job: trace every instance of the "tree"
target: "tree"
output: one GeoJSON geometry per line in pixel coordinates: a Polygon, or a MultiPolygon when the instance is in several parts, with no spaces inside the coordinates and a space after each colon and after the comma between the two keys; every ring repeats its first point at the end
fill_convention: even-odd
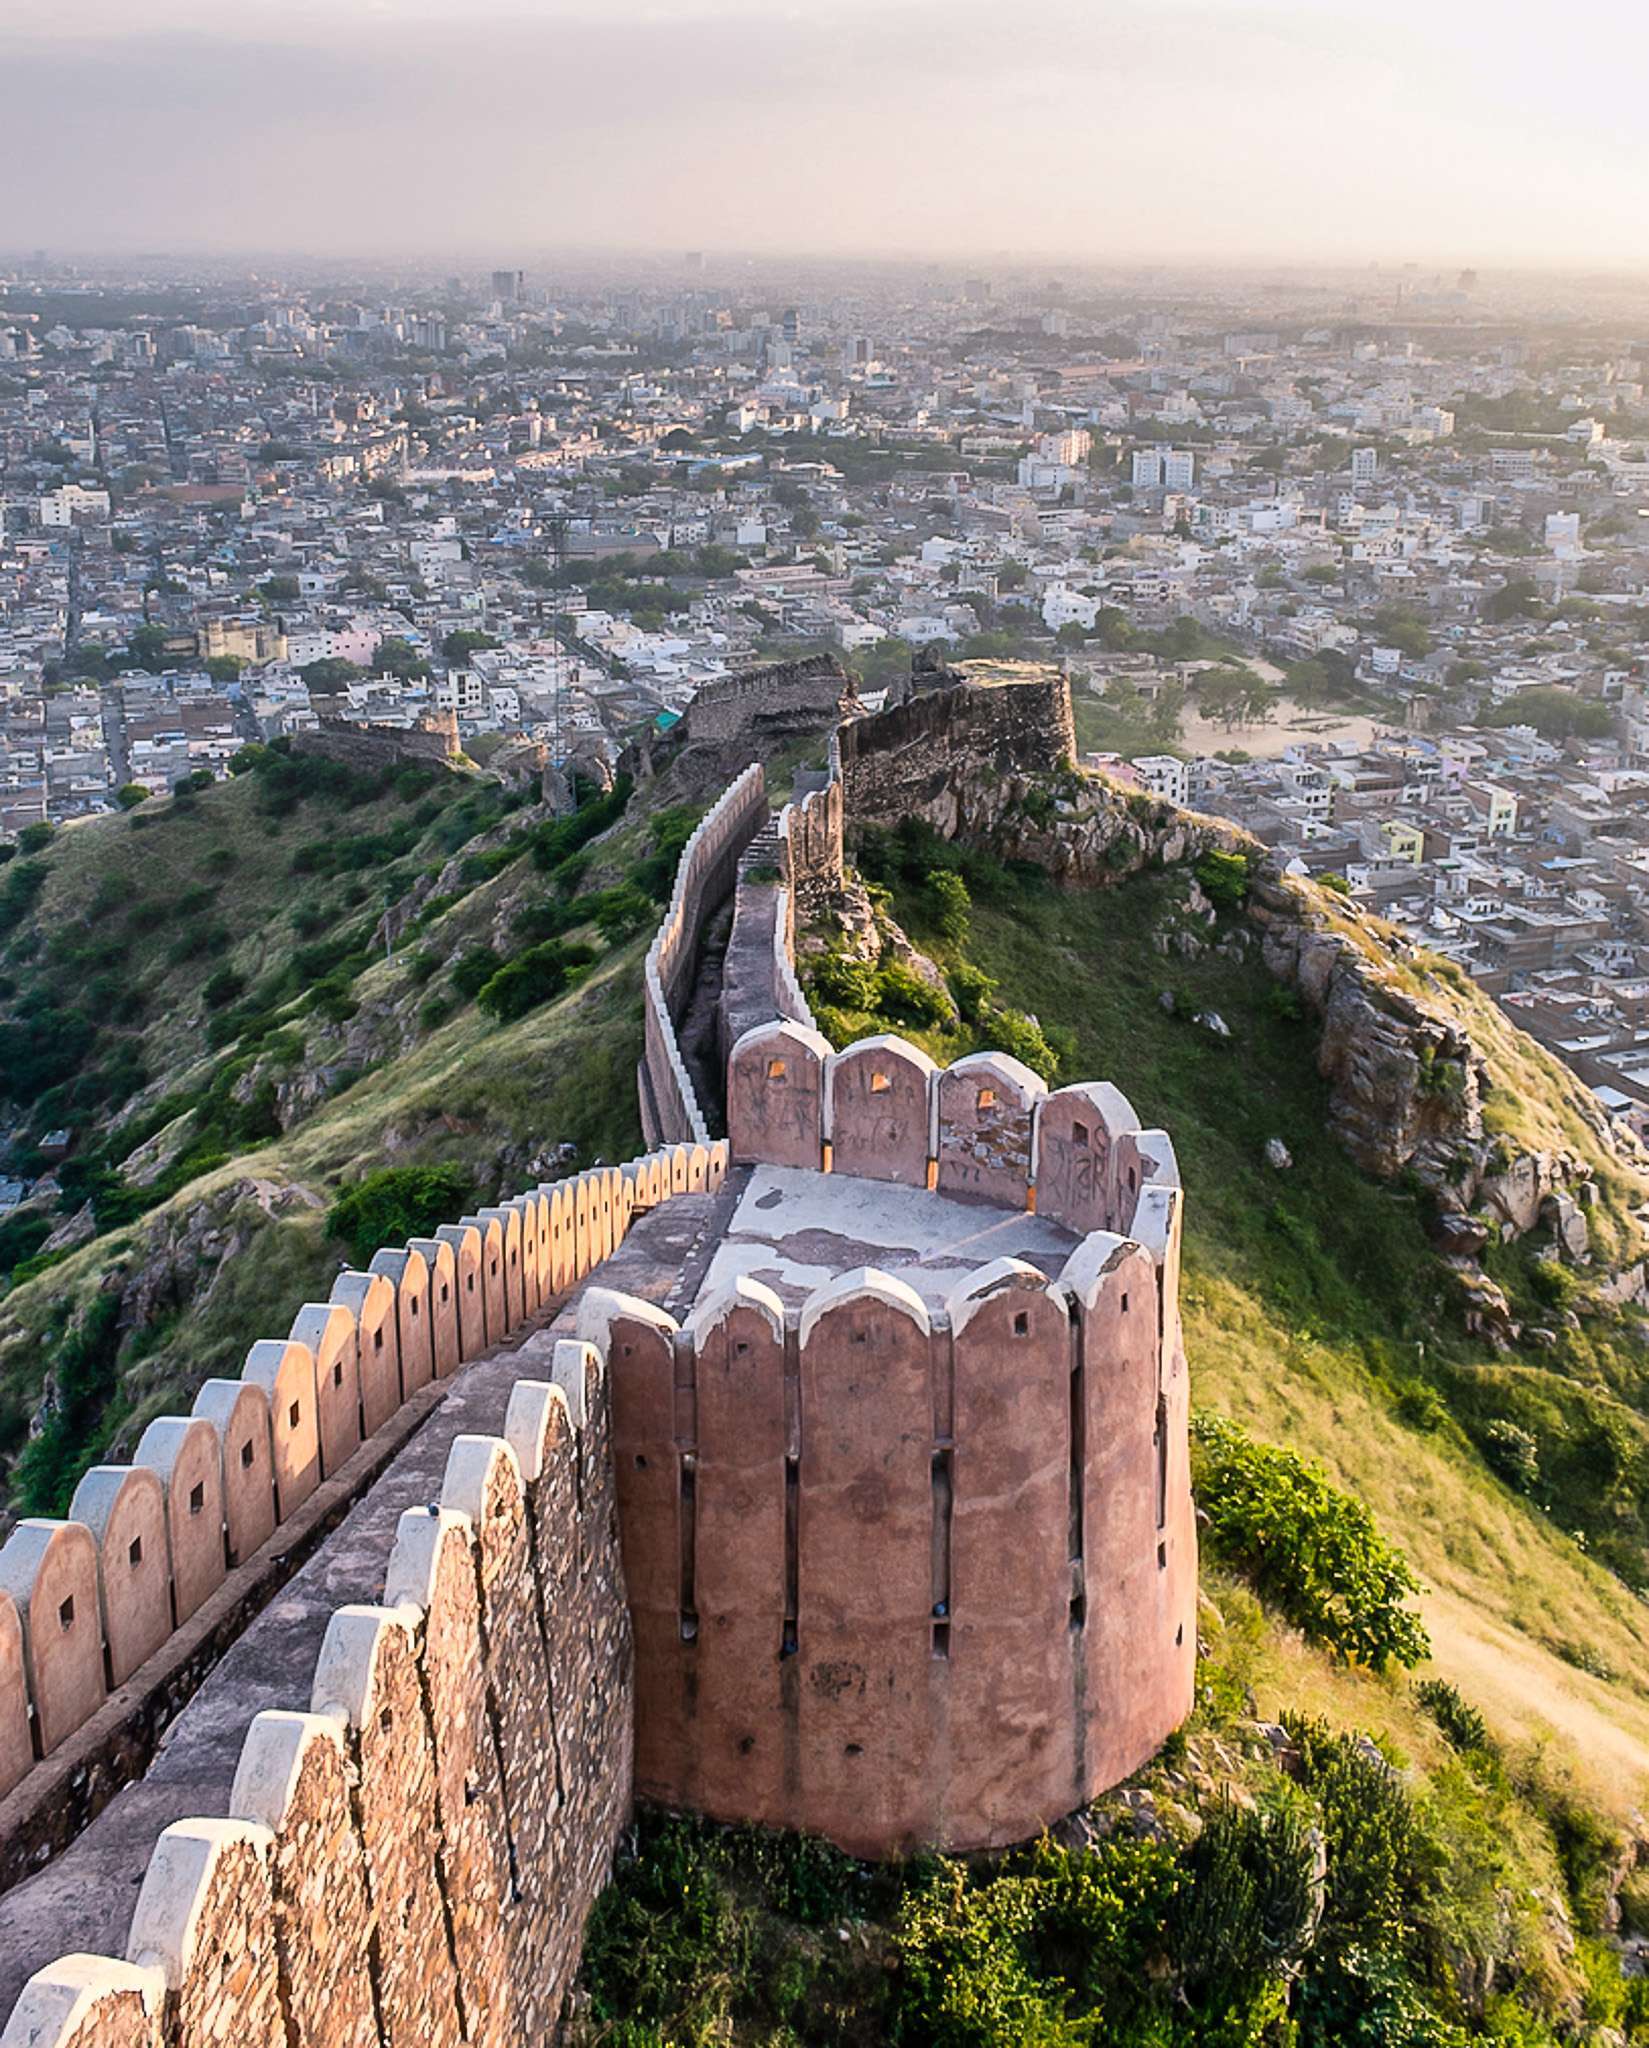
{"type": "Polygon", "coordinates": [[[1507,581],[1490,593],[1484,607],[1484,617],[1492,622],[1503,623],[1519,616],[1539,616],[1541,609],[1538,587],[1533,581],[1525,578],[1515,578],[1507,581]]]}
{"type": "Polygon", "coordinates": [[[374,673],[392,675],[403,680],[422,679],[430,674],[429,664],[413,643],[401,636],[386,635],[380,642],[373,656],[372,667],[374,673]]]}
{"type": "Polygon", "coordinates": [[[148,800],[150,793],[144,786],[133,783],[129,783],[122,786],[116,795],[116,800],[122,810],[130,811],[148,800]]]}
{"type": "Polygon", "coordinates": [[[1008,561],[1001,564],[997,574],[998,589],[1005,591],[1019,590],[1027,583],[1029,571],[1025,563],[1017,561],[1008,561]]]}
{"type": "Polygon", "coordinates": [[[1430,652],[1432,643],[1429,627],[1424,619],[1409,608],[1399,605],[1389,605],[1381,608],[1374,614],[1374,629],[1384,643],[1395,647],[1408,658],[1420,659],[1430,652]]]}
{"type": "Polygon", "coordinates": [[[482,631],[459,629],[447,634],[442,643],[442,655],[449,665],[462,666],[474,652],[497,648],[500,644],[496,638],[482,631]]]}
{"type": "Polygon", "coordinates": [[[209,657],[206,663],[207,672],[214,680],[228,682],[237,680],[246,666],[246,662],[240,657],[229,655],[209,657]]]}
{"type": "Polygon", "coordinates": [[[270,603],[291,602],[300,596],[300,585],[297,576],[277,575],[270,577],[256,587],[270,603]]]}
{"type": "Polygon", "coordinates": [[[335,690],[350,681],[360,678],[365,672],[355,663],[336,657],[326,657],[303,666],[299,673],[310,688],[324,691],[335,690]]]}
{"type": "Polygon", "coordinates": [[[170,635],[169,629],[156,624],[144,624],[134,629],[128,643],[127,660],[130,665],[158,673],[164,665],[165,647],[170,635]]]}

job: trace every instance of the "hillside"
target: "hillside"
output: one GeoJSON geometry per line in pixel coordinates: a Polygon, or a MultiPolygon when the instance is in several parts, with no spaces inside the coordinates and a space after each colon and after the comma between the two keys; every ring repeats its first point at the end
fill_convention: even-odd
{"type": "MultiPolygon", "coordinates": [[[[1114,1809],[1143,1840],[1182,1855],[1226,1799],[1335,1833],[1349,1776],[1376,1805],[1395,1766],[1407,1846],[1386,1872],[1404,1965],[1380,1996],[1431,2001],[1363,2038],[1455,2044],[1454,2025],[1534,2044],[1622,2021],[1627,1994],[1604,1932],[1649,1921],[1632,1872],[1649,1760],[1649,1670],[1639,1589],[1649,1583],[1649,1392],[1632,1267],[1649,1179],[1612,1147],[1577,1085],[1470,987],[1328,893],[1267,881],[1251,851],[1097,782],[1012,792],[994,831],[964,845],[921,823],[857,833],[858,884],[831,923],[804,938],[803,981],[834,1040],[894,1027],[942,1058],[997,1043],[1055,1078],[1104,1075],[1173,1136],[1189,1194],[1182,1303],[1197,1408],[1313,1460],[1414,1566],[1432,1657],[1416,1678],[1341,1655],[1256,1596],[1253,1560],[1211,1547],[1204,1579],[1202,1688],[1194,1723],[1114,1809]],[[1520,1158],[1540,1156],[1543,1187],[1584,1205],[1588,1250],[1560,1258],[1548,1221],[1486,1242],[1520,1158]],[[1337,949],[1321,1009],[1300,994],[1302,941],[1337,949]],[[1416,1028],[1443,1050],[1395,1073],[1416,1028]]],[[[388,1167],[449,1168],[480,1199],[570,1147],[583,1162],[635,1150],[640,957],[691,816],[662,785],[595,798],[566,820],[471,777],[366,785],[273,755],[227,785],[70,832],[0,873],[14,916],[1,973],[15,1157],[67,1123],[75,1146],[41,1199],[3,1228],[12,1287],[0,1300],[0,1418],[13,1510],[56,1508],[81,1468],[240,1356],[349,1255],[327,1218],[338,1191],[388,1167]]],[[[966,1990],[996,1913],[1090,1880],[1082,1840],[1041,1864],[967,1879],[922,1867],[876,1879],[806,1845],[784,1848],[687,1823],[645,1829],[597,1924],[587,2038],[612,2043],[1084,2040],[1084,2020],[1030,2024],[1061,1951],[1056,1933],[1008,2004],[940,2023],[916,1995],[925,1969],[966,1990]]],[[[1115,2039],[1227,2039],[1158,2015],[1115,2039]]],[[[1204,1445],[1203,1501],[1219,1509],[1227,1474],[1204,1445]]],[[[1350,2038],[1319,2010],[1306,2039],[1350,2038]]]]}
{"type": "Polygon", "coordinates": [[[233,782],[59,834],[47,851],[0,869],[15,918],[0,966],[0,1064],[10,1096],[10,1159],[22,1172],[41,1171],[40,1139],[69,1128],[73,1150],[0,1231],[0,1267],[13,1281],[0,1303],[0,1457],[15,1460],[54,1388],[47,1433],[10,1473],[12,1510],[56,1510],[88,1461],[130,1446],[148,1417],[182,1400],[211,1372],[235,1372],[251,1338],[285,1327],[296,1301],[328,1284],[348,1248],[327,1235],[327,1211],[338,1190],[379,1169],[411,1164],[452,1168],[468,1200],[485,1200],[533,1166],[627,1156],[638,1146],[634,1083],[640,957],[691,811],[622,820],[625,790],[564,819],[476,778],[406,773],[376,785],[324,765],[269,753],[233,782]]]}

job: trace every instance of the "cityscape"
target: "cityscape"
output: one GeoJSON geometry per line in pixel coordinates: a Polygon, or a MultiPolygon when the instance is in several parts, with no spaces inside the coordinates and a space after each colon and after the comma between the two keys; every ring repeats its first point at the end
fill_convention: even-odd
{"type": "Polygon", "coordinates": [[[305,277],[14,261],[0,286],[0,845],[32,847],[48,832],[231,771],[245,746],[313,731],[319,715],[408,730],[450,715],[467,756],[496,773],[611,772],[637,734],[669,732],[703,686],[770,662],[830,654],[874,711],[924,648],[973,662],[1058,662],[1070,676],[1083,765],[1235,823],[1462,967],[1637,1130],[1649,1105],[1648,722],[1641,646],[1649,617],[1649,422],[1641,304],[1624,285],[1376,267],[1346,274],[970,273],[937,266],[787,265],[695,251],[603,272],[588,260],[451,277],[305,277]]]}

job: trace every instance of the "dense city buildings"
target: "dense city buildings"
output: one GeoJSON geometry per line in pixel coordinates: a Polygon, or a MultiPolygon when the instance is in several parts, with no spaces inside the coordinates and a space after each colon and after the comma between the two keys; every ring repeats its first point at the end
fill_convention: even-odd
{"type": "Polygon", "coordinates": [[[352,724],[454,738],[478,764],[601,771],[639,734],[676,724],[702,687],[761,661],[834,651],[873,710],[919,650],[1062,662],[1071,677],[1083,759],[1128,783],[1240,822],[1304,870],[1329,876],[1482,982],[1628,1121],[1649,1116],[1649,596],[1649,408],[1642,379],[1649,311],[1624,287],[1401,271],[1259,277],[759,263],[701,254],[598,270],[585,261],[460,275],[81,268],[39,257],[0,270],[0,850],[232,766],[244,747],[352,724]]]}

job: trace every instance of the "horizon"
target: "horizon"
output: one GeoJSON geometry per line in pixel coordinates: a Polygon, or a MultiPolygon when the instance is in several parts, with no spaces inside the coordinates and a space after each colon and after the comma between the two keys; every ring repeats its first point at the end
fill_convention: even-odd
{"type": "Polygon", "coordinates": [[[1082,265],[1367,266],[1631,275],[1649,265],[1641,224],[1649,145],[1596,117],[1599,46],[1619,74],[1649,55],[1649,20],[1588,0],[1555,47],[1534,7],[1462,0],[1443,11],[1400,0],[1373,24],[1344,0],[1042,0],[1010,20],[984,0],[907,0],[888,11],[845,0],[825,18],[738,1],[491,0],[486,16],[466,18],[459,0],[311,0],[293,7],[158,0],[137,28],[112,0],[16,0],[0,36],[0,113],[13,147],[7,242],[99,254],[241,255],[300,248],[317,259],[525,246],[634,255],[692,247],[807,260],[1012,261],[1082,265]]]}

